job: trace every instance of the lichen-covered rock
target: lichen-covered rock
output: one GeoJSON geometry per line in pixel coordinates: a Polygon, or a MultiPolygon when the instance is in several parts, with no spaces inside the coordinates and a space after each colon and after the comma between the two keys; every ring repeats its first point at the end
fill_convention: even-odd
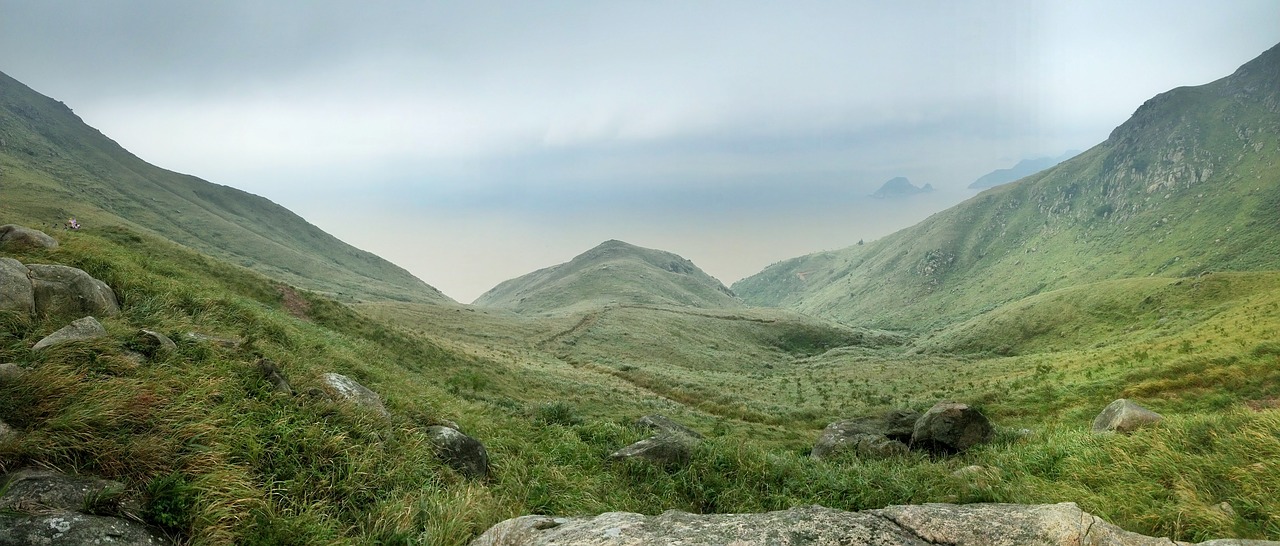
{"type": "Polygon", "coordinates": [[[831,423],[824,430],[811,451],[810,457],[817,459],[827,458],[843,452],[850,451],[866,456],[885,457],[906,453],[908,449],[906,442],[910,441],[915,423],[921,414],[911,410],[892,410],[883,414],[863,416],[831,423]]]}
{"type": "MultiPolygon", "coordinates": [[[[470,546],[633,545],[731,545],[738,546],[829,545],[930,546],[945,544],[956,546],[999,546],[1028,545],[1061,546],[1087,544],[1117,546],[1173,546],[1175,542],[1125,531],[1079,509],[1073,502],[1050,505],[979,504],[963,505],[935,504],[889,507],[884,509],[850,512],[812,506],[755,514],[718,514],[696,515],[672,510],[656,516],[616,512],[592,517],[554,518],[546,516],[525,516],[500,522],[472,541],[470,546]]],[[[1279,546],[1275,541],[1209,541],[1199,546],[1256,545],[1279,546]]]]}
{"type": "Polygon", "coordinates": [[[43,264],[28,264],[35,303],[35,313],[45,315],[66,315],[89,314],[99,316],[113,316],[119,313],[118,301],[112,289],[104,282],[94,278],[82,270],[67,266],[43,264]]]}
{"type": "Polygon", "coordinates": [[[157,331],[146,329],[140,329],[135,337],[135,346],[146,356],[153,359],[166,357],[177,351],[177,346],[175,342],[167,336],[157,331]]]}
{"type": "Polygon", "coordinates": [[[389,415],[379,395],[355,381],[343,375],[335,373],[326,373],[322,376],[323,388],[337,400],[349,402],[375,411],[384,416],[389,415]]]}
{"type": "Polygon", "coordinates": [[[976,445],[990,441],[994,436],[994,429],[988,419],[978,411],[963,403],[944,401],[936,404],[918,418],[914,426],[911,442],[911,446],[939,452],[950,453],[962,452],[976,445]]]}
{"type": "Polygon", "coordinates": [[[1093,421],[1092,430],[1096,432],[1106,432],[1110,431],[1128,434],[1139,428],[1155,425],[1164,419],[1161,415],[1127,399],[1117,399],[1108,405],[1093,421]]]}
{"type": "MultiPolygon", "coordinates": [[[[122,504],[128,504],[121,495],[125,488],[120,483],[96,478],[71,476],[46,470],[22,469],[0,477],[0,546],[21,545],[62,545],[107,544],[131,546],[173,544],[168,539],[141,523],[91,512],[106,511],[122,511],[122,504]]],[[[136,505],[127,508],[137,511],[136,505]]]]}
{"type": "Polygon", "coordinates": [[[72,342],[91,340],[108,336],[105,328],[94,318],[90,316],[75,320],[70,324],[56,331],[37,342],[32,348],[33,351],[38,351],[72,342]]]}
{"type": "Polygon", "coordinates": [[[489,471],[489,462],[486,448],[477,440],[453,428],[439,425],[426,428],[428,437],[441,460],[457,471],[470,478],[477,479],[487,478],[489,471]]]}
{"type": "Polygon", "coordinates": [[[41,248],[54,248],[58,246],[57,240],[42,231],[14,224],[0,225],[0,249],[11,250],[25,250],[41,248]]]}
{"type": "Polygon", "coordinates": [[[0,311],[13,311],[29,315],[35,313],[35,300],[31,280],[29,276],[30,271],[26,266],[11,258],[0,257],[0,311]]]}
{"type": "Polygon", "coordinates": [[[68,511],[55,511],[34,514],[0,513],[0,546],[65,546],[102,545],[125,546],[168,545],[173,543],[162,535],[141,523],[120,518],[92,515],[68,511]]]}

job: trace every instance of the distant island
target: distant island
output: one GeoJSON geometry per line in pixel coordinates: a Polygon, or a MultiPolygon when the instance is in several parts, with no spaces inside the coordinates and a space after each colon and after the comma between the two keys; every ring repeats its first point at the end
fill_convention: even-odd
{"type": "Polygon", "coordinates": [[[908,196],[923,193],[929,193],[935,189],[928,182],[921,187],[914,186],[906,177],[895,177],[886,182],[875,192],[871,196],[875,198],[892,198],[908,196]]]}
{"type": "Polygon", "coordinates": [[[1017,163],[1014,167],[1005,169],[998,169],[980,177],[967,187],[971,189],[984,189],[1015,181],[1050,168],[1079,154],[1080,150],[1070,150],[1059,156],[1055,157],[1045,157],[1023,160],[1017,163]]]}

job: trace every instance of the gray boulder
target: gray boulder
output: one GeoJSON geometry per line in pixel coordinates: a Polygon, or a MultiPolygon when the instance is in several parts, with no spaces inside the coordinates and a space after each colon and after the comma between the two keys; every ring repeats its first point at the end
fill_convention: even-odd
{"type": "Polygon", "coordinates": [[[32,348],[33,351],[38,351],[72,342],[91,340],[106,337],[107,333],[104,327],[94,318],[90,316],[75,320],[70,324],[56,331],[37,342],[32,348]]]}
{"type": "Polygon", "coordinates": [[[29,315],[35,313],[35,302],[29,268],[17,261],[11,258],[0,257],[0,311],[14,311],[29,315]]]}
{"type": "Polygon", "coordinates": [[[685,435],[677,434],[659,434],[629,445],[611,454],[610,458],[616,460],[637,459],[644,460],[663,465],[673,465],[687,463],[692,457],[693,450],[697,444],[697,439],[685,435]]]}
{"type": "Polygon", "coordinates": [[[168,539],[141,523],[120,518],[90,513],[85,511],[122,511],[120,494],[125,490],[120,483],[101,479],[69,476],[44,470],[24,469],[6,475],[0,483],[0,546],[19,545],[77,545],[86,544],[147,545],[173,544],[168,539]]]}
{"type": "MultiPolygon", "coordinates": [[[[627,545],[654,544],[761,546],[770,545],[831,545],[930,546],[945,544],[960,546],[1066,545],[1103,544],[1114,546],[1173,546],[1173,541],[1128,532],[1080,510],[1073,502],[1051,505],[1020,505],[998,504],[892,506],[885,509],[849,512],[813,506],[756,514],[719,514],[697,515],[672,510],[655,516],[616,512],[591,517],[555,518],[544,516],[524,516],[500,522],[472,541],[471,546],[627,545]]],[[[1212,541],[1203,545],[1226,546],[1212,541]]]]}
{"type": "Polygon", "coordinates": [[[145,355],[150,358],[154,359],[167,357],[177,351],[177,344],[164,334],[157,331],[146,329],[140,329],[135,337],[135,346],[145,355]]]}
{"type": "Polygon", "coordinates": [[[427,430],[428,437],[440,459],[452,468],[470,478],[477,479],[485,479],[489,473],[489,462],[486,448],[477,440],[453,428],[444,426],[429,426],[427,430]]]}
{"type": "Polygon", "coordinates": [[[892,410],[884,414],[863,416],[831,423],[824,430],[812,450],[810,456],[816,459],[828,458],[840,453],[851,452],[866,456],[883,457],[904,454],[909,450],[907,444],[911,439],[915,423],[921,414],[911,410],[892,410]]]}
{"type": "Polygon", "coordinates": [[[1093,421],[1092,430],[1096,432],[1117,432],[1128,434],[1139,428],[1155,425],[1163,420],[1163,416],[1127,399],[1117,399],[1108,405],[1093,421]]]}
{"type": "Polygon", "coordinates": [[[36,314],[49,315],[65,315],[88,314],[100,316],[113,316],[119,313],[118,301],[112,289],[104,282],[94,278],[82,270],[67,266],[43,264],[28,264],[34,297],[36,314]]]}
{"type": "Polygon", "coordinates": [[[54,248],[58,246],[57,240],[41,231],[14,224],[0,225],[0,249],[11,250],[24,250],[42,248],[54,248]]]}
{"type": "Polygon", "coordinates": [[[912,448],[918,447],[937,452],[956,453],[964,451],[975,445],[990,441],[994,436],[994,429],[988,419],[978,411],[963,403],[944,401],[936,404],[922,415],[915,423],[911,440],[912,448]]]}
{"type": "Polygon", "coordinates": [[[355,381],[345,376],[335,373],[325,373],[322,377],[323,388],[336,400],[352,403],[375,411],[383,416],[389,415],[379,395],[355,381]]]}

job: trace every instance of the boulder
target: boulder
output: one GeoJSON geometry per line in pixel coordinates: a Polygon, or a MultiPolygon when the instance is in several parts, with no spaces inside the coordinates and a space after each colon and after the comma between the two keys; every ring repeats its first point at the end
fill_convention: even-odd
{"type": "Polygon", "coordinates": [[[647,429],[657,434],[680,434],[701,440],[704,436],[688,427],[674,421],[662,415],[654,414],[642,417],[636,421],[637,426],[647,429]]]}
{"type": "Polygon", "coordinates": [[[994,429],[988,419],[978,411],[965,404],[947,401],[943,401],[936,404],[918,418],[914,426],[911,441],[912,447],[918,447],[937,452],[956,453],[964,451],[975,445],[990,441],[994,436],[994,429]]]}
{"type": "Polygon", "coordinates": [[[691,459],[694,447],[698,444],[696,439],[682,434],[659,434],[629,445],[611,454],[610,458],[615,460],[640,459],[663,465],[674,465],[687,463],[691,459]]]}
{"type": "Polygon", "coordinates": [[[157,331],[146,329],[140,329],[135,337],[134,344],[139,351],[148,357],[153,359],[166,357],[177,351],[177,344],[165,335],[157,331]]]}
{"type": "Polygon", "coordinates": [[[71,342],[91,340],[106,337],[107,333],[104,327],[94,318],[89,316],[74,321],[70,324],[56,331],[37,342],[31,349],[37,351],[71,342]]]}
{"type": "Polygon", "coordinates": [[[906,442],[910,441],[915,423],[921,414],[911,410],[892,410],[884,414],[863,416],[831,423],[824,430],[809,455],[817,460],[850,451],[864,456],[883,457],[904,454],[909,450],[906,442]]]}
{"type": "MultiPolygon", "coordinates": [[[[1080,510],[1073,502],[1050,505],[976,504],[964,505],[934,504],[892,507],[851,513],[817,506],[798,507],[783,511],[749,514],[692,514],[671,510],[655,516],[616,512],[590,517],[556,518],[545,516],[524,516],[500,522],[472,541],[470,546],[504,546],[658,544],[757,546],[810,544],[831,545],[933,546],[939,544],[977,546],[1108,544],[1114,546],[1171,546],[1172,541],[1128,532],[1080,510]]],[[[1273,546],[1280,543],[1257,542],[1273,546]]]]}
{"type": "Polygon", "coordinates": [[[489,473],[489,463],[486,449],[481,442],[453,428],[439,425],[427,427],[427,432],[429,440],[435,448],[438,456],[450,467],[468,477],[475,479],[485,479],[489,473]]]}
{"type": "Polygon", "coordinates": [[[1117,399],[1108,405],[1093,421],[1092,430],[1096,432],[1117,432],[1128,434],[1139,428],[1154,425],[1162,421],[1163,416],[1127,399],[1117,399]]]}
{"type": "Polygon", "coordinates": [[[41,231],[14,224],[0,225],[0,249],[9,250],[25,250],[43,248],[54,248],[58,246],[57,240],[41,231]]]}
{"type": "Polygon", "coordinates": [[[0,311],[15,311],[19,313],[30,315],[35,313],[35,301],[29,269],[18,261],[11,258],[0,257],[0,311]]]}
{"type": "Polygon", "coordinates": [[[107,284],[100,280],[94,278],[82,270],[67,266],[43,264],[28,264],[34,296],[36,313],[47,315],[65,315],[88,314],[100,316],[112,316],[119,313],[119,307],[115,294],[107,284]]]}
{"type": "Polygon", "coordinates": [[[0,441],[6,436],[14,432],[12,428],[1,420],[0,421],[0,441]]]}
{"type": "Polygon", "coordinates": [[[86,477],[75,477],[44,470],[24,469],[9,473],[0,482],[0,545],[60,545],[109,544],[131,546],[173,544],[167,538],[139,522],[98,514],[91,514],[86,511],[137,511],[137,506],[121,507],[120,502],[124,487],[118,482],[86,477]]]}
{"type": "Polygon", "coordinates": [[[375,411],[383,416],[389,415],[379,395],[355,381],[345,376],[335,373],[325,373],[322,377],[323,388],[337,400],[352,403],[375,411]]]}

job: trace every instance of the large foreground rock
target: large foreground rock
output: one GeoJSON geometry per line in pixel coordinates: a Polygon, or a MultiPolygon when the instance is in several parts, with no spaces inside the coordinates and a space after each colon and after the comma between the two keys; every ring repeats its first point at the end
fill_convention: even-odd
{"type": "Polygon", "coordinates": [[[952,453],[962,452],[978,444],[990,441],[994,436],[994,429],[989,420],[977,410],[963,403],[944,401],[936,404],[922,415],[915,423],[911,440],[912,446],[939,452],[952,453]]]}
{"type": "Polygon", "coordinates": [[[99,316],[113,316],[119,313],[118,301],[113,291],[106,283],[91,276],[83,270],[67,266],[43,264],[28,264],[34,296],[36,313],[50,315],[78,315],[89,314],[99,316]]]}
{"type": "Polygon", "coordinates": [[[0,249],[11,250],[24,250],[42,248],[54,248],[58,246],[57,240],[42,231],[14,224],[0,225],[0,249]]]}
{"type": "Polygon", "coordinates": [[[845,452],[853,452],[863,456],[882,457],[905,454],[912,436],[915,424],[921,413],[909,410],[893,410],[883,414],[864,416],[831,423],[824,430],[812,450],[810,456],[816,459],[826,458],[845,452]]]}
{"type": "Polygon", "coordinates": [[[33,290],[27,267],[14,259],[0,257],[0,311],[14,311],[28,315],[35,313],[35,303],[33,290]]]}
{"type": "MultiPolygon", "coordinates": [[[[1001,504],[892,506],[881,510],[849,512],[814,506],[756,514],[696,515],[672,510],[656,516],[616,512],[593,517],[555,518],[544,516],[525,516],[500,522],[472,542],[472,546],[627,545],[723,545],[746,546],[820,545],[841,546],[932,546],[936,545],[973,546],[1049,545],[1170,546],[1178,543],[1128,532],[1080,510],[1073,502],[1051,505],[1015,505],[1001,504]]],[[[1280,546],[1273,542],[1247,542],[1252,545],[1280,546]]],[[[1245,542],[1213,542],[1217,546],[1245,542]]]]}
{"type": "Polygon", "coordinates": [[[1128,434],[1139,428],[1155,425],[1164,419],[1161,415],[1127,399],[1117,399],[1108,405],[1093,421],[1092,430],[1096,432],[1105,432],[1110,431],[1128,434]]]}
{"type": "Polygon", "coordinates": [[[34,352],[72,342],[89,340],[106,337],[107,333],[104,327],[93,317],[83,317],[56,331],[37,342],[32,348],[34,352]]]}
{"type": "Polygon", "coordinates": [[[105,544],[131,546],[171,544],[169,540],[142,523],[115,517],[84,512],[87,508],[120,509],[119,504],[115,501],[124,489],[121,483],[101,479],[69,476],[44,470],[24,469],[5,475],[0,483],[0,546],[105,544]]]}

